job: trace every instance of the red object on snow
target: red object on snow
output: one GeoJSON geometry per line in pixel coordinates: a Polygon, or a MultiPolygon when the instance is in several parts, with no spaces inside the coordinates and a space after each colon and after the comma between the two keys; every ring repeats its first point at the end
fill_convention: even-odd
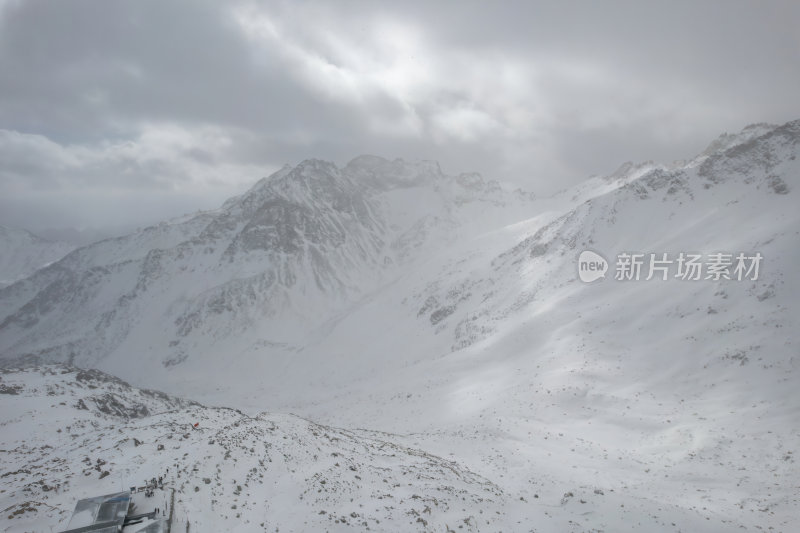
{"type": "Polygon", "coordinates": [[[194,426],[196,429],[199,425],[199,421],[198,423],[195,423],[194,426]]]}

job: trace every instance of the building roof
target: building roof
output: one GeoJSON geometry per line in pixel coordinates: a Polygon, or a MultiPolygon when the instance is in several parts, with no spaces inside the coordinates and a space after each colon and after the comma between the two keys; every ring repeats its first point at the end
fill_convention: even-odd
{"type": "Polygon", "coordinates": [[[167,523],[167,519],[162,519],[151,523],[143,528],[135,531],[135,533],[166,533],[168,530],[167,523]]]}
{"type": "Polygon", "coordinates": [[[64,533],[117,533],[122,530],[128,510],[131,498],[130,492],[120,492],[81,500],[77,502],[74,512],[67,529],[64,533]]]}

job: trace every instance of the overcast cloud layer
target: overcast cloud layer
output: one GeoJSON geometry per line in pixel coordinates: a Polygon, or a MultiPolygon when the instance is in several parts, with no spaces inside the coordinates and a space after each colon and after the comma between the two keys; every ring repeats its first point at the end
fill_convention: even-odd
{"type": "Polygon", "coordinates": [[[38,230],[53,227],[132,227],[218,204],[285,164],[313,157],[344,163],[363,152],[394,158],[439,160],[445,173],[476,171],[507,184],[547,194],[597,173],[609,173],[625,160],[671,160],[693,156],[716,136],[758,121],[780,123],[800,117],[800,8],[796,2],[595,2],[577,3],[483,2],[338,2],[68,1],[0,0],[0,223],[38,230]]]}

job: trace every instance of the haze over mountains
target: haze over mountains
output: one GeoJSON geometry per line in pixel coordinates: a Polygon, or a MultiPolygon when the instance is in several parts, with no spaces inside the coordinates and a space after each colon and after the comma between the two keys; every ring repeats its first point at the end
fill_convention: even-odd
{"type": "Polygon", "coordinates": [[[47,360],[96,365],[116,351],[123,362],[134,348],[139,367],[147,357],[141,350],[156,358],[150,370],[163,370],[186,360],[219,359],[216,344],[245,335],[251,343],[299,346],[308,341],[310,332],[355,302],[398,277],[421,257],[469,232],[481,231],[484,219],[501,226],[530,212],[530,196],[522,192],[510,193],[472,173],[445,177],[434,162],[408,163],[364,156],[339,169],[330,163],[310,160],[263,179],[244,195],[227,201],[221,209],[164,223],[125,237],[106,240],[79,250],[3,294],[3,348],[6,358],[36,353],[47,360]],[[133,348],[124,343],[145,343],[133,348]]]}
{"type": "MultiPolygon", "coordinates": [[[[800,286],[794,274],[800,257],[800,214],[797,209],[799,120],[779,126],[759,124],[715,140],[704,153],[677,165],[626,164],[610,176],[596,177],[548,199],[506,189],[475,174],[445,175],[436,164],[360,156],[343,167],[315,159],[282,169],[216,210],[172,220],[133,234],[88,245],[0,290],[0,356],[6,366],[52,363],[98,368],[141,386],[255,413],[295,413],[325,424],[387,432],[386,441],[459,462],[458,480],[477,475],[466,490],[479,493],[484,479],[503,494],[486,507],[499,518],[465,525],[466,530],[587,530],[673,530],[793,529],[800,513],[795,455],[800,447],[800,397],[798,393],[800,286]],[[762,254],[759,275],[746,279],[682,279],[614,280],[615,258],[621,253],[762,254]],[[585,285],[577,277],[577,255],[588,248],[606,257],[611,265],[605,280],[585,285]]],[[[407,515],[384,513],[370,528],[389,531],[408,528],[407,515]]],[[[446,512],[412,527],[456,527],[446,512]]],[[[299,516],[281,516],[269,525],[302,530],[299,516]]],[[[231,530],[249,531],[243,518],[231,530]]]]}
{"type": "Polygon", "coordinates": [[[76,247],[65,242],[44,239],[26,230],[4,226],[0,226],[0,249],[2,253],[0,257],[0,287],[2,287],[29,276],[39,269],[62,258],[76,247]]]}

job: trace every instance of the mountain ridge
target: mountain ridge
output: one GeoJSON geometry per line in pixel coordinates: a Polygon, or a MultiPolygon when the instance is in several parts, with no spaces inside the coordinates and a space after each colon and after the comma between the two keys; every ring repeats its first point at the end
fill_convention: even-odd
{"type": "Polygon", "coordinates": [[[75,246],[64,242],[42,238],[27,230],[0,225],[0,249],[3,253],[0,257],[0,288],[14,283],[29,276],[39,269],[60,259],[75,248],[75,246]]]}
{"type": "MultiPolygon", "coordinates": [[[[486,186],[469,176],[444,178],[400,180],[402,188],[351,190],[329,166],[311,162],[281,186],[288,192],[277,203],[291,205],[317,189],[320,197],[282,233],[269,220],[268,179],[253,187],[248,221],[234,217],[246,195],[201,219],[186,219],[78,252],[0,292],[0,304],[13,308],[0,327],[3,356],[41,351],[54,341],[75,343],[50,356],[97,367],[137,384],[213,405],[234,405],[246,413],[283,412],[345,428],[367,428],[395,445],[457,460],[464,468],[514,496],[501,505],[514,531],[522,520],[545,532],[592,528],[620,531],[637,529],[709,531],[766,528],[792,530],[800,509],[793,483],[800,475],[793,453],[800,445],[796,423],[800,287],[796,279],[800,217],[794,202],[800,176],[800,120],[775,127],[759,126],[723,139],[716,149],[678,165],[630,164],[549,198],[522,198],[513,192],[483,199],[486,186]],[[316,284],[313,269],[266,273],[271,253],[245,242],[248,231],[263,232],[294,244],[273,257],[307,267],[318,235],[332,235],[356,223],[355,237],[325,256],[339,280],[354,280],[357,293],[325,292],[316,284]],[[758,276],[681,279],[676,271],[680,253],[699,253],[705,261],[717,254],[762,254],[758,276]],[[618,257],[624,253],[672,260],[668,277],[649,279],[646,262],[639,279],[617,278],[618,257]],[[578,255],[588,248],[609,262],[604,280],[584,284],[578,277],[578,255]],[[108,303],[95,326],[75,327],[88,302],[108,303]],[[197,238],[213,221],[220,240],[197,238]],[[334,202],[344,190],[357,195],[355,202],[334,202]],[[232,263],[223,255],[238,236],[232,263]],[[362,243],[383,242],[375,254],[362,243]],[[171,244],[166,249],[141,246],[153,242],[171,244]],[[294,285],[275,281],[293,275],[294,285]]],[[[354,166],[383,168],[387,160],[367,158],[354,166]]]]}
{"type": "MultiPolygon", "coordinates": [[[[430,233],[448,233],[470,218],[459,214],[463,207],[491,201],[496,209],[503,193],[495,182],[486,183],[476,174],[447,177],[433,162],[409,163],[365,156],[352,161],[341,170],[332,163],[309,159],[292,168],[287,167],[256,183],[249,191],[224,203],[221,208],[169,224],[160,224],[128,236],[110,239],[82,248],[23,283],[8,288],[0,297],[4,309],[0,331],[23,333],[46,315],[60,319],[50,311],[55,301],[67,306],[59,316],[69,316],[86,308],[89,301],[96,301],[100,317],[88,318],[97,325],[92,333],[69,333],[64,325],[60,337],[74,339],[57,347],[35,348],[33,352],[52,358],[53,350],[60,351],[62,360],[74,362],[86,348],[88,335],[100,338],[94,362],[130,331],[128,325],[114,325],[115,318],[158,284],[172,278],[186,280],[181,291],[163,285],[163,292],[172,291],[174,298],[195,300],[186,311],[173,317],[178,340],[200,327],[208,314],[237,313],[261,301],[276,302],[261,315],[274,317],[277,308],[289,310],[302,320],[320,311],[319,306],[337,309],[386,278],[384,271],[408,260],[431,240],[430,233]],[[129,289],[116,297],[116,302],[98,302],[96,295],[113,290],[107,276],[126,278],[129,289]],[[392,169],[388,179],[377,186],[376,169],[392,169]],[[426,196],[420,208],[412,204],[421,190],[426,196]],[[398,203],[382,197],[396,193],[401,196],[398,203]],[[298,278],[310,281],[295,291],[298,278]],[[396,214],[388,206],[401,206],[396,214]],[[76,306],[68,307],[82,293],[76,306]]],[[[3,353],[22,354],[20,341],[3,344],[3,353]]],[[[507,194],[508,202],[525,202],[507,194]]],[[[183,356],[167,358],[172,364],[183,356]]],[[[251,324],[255,316],[241,318],[251,324]]]]}

